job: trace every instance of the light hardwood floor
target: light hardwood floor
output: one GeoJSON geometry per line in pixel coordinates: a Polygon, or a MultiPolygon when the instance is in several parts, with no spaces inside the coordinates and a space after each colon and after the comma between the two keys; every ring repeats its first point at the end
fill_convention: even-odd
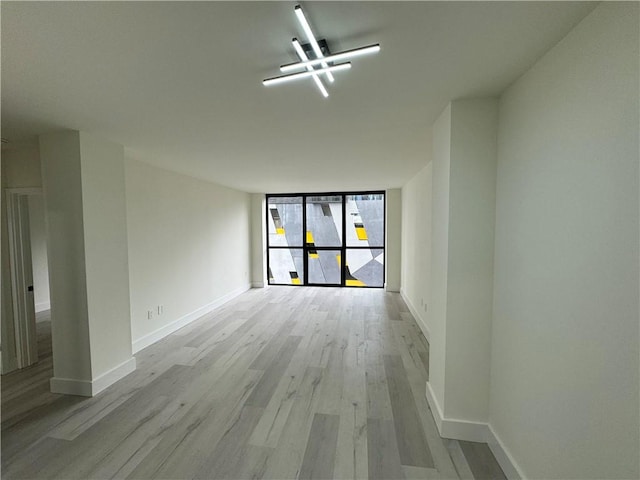
{"type": "Polygon", "coordinates": [[[276,479],[339,478],[406,479],[456,478],[499,479],[505,478],[486,445],[440,439],[424,394],[428,371],[428,344],[399,295],[373,289],[271,287],[252,290],[137,354],[138,370],[92,399],[50,394],[47,381],[52,374],[49,322],[38,323],[41,360],[37,366],[2,377],[2,478],[175,478],[265,478],[276,479]]]}

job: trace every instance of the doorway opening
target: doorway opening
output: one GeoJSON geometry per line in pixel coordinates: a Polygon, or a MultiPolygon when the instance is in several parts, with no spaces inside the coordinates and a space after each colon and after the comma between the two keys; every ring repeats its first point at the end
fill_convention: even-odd
{"type": "Polygon", "coordinates": [[[28,367],[39,361],[38,330],[50,329],[50,323],[37,326],[37,322],[50,322],[50,300],[44,202],[41,188],[7,188],[6,193],[6,222],[8,242],[8,254],[9,276],[8,289],[10,293],[4,313],[9,313],[3,321],[2,336],[2,374],[28,367]]]}
{"type": "Polygon", "coordinates": [[[266,194],[267,207],[266,220],[268,226],[267,249],[268,285],[286,285],[364,287],[383,288],[385,278],[384,257],[385,249],[385,193],[381,191],[316,193],[296,194],[266,194]]]}

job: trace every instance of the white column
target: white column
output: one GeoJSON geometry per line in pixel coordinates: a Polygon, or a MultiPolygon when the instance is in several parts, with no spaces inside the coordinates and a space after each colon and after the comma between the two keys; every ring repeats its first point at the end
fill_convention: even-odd
{"type": "Polygon", "coordinates": [[[44,199],[47,213],[47,230],[52,322],[54,377],[51,381],[52,392],[92,396],[135,369],[135,359],[132,358],[124,169],[124,150],[121,146],[75,130],[40,136],[44,199]]]}
{"type": "Polygon", "coordinates": [[[400,292],[401,274],[401,233],[402,211],[402,193],[401,189],[390,189],[386,191],[386,221],[386,246],[385,264],[386,276],[385,287],[386,291],[395,292],[400,292]]]}
{"type": "Polygon", "coordinates": [[[433,330],[431,334],[430,375],[427,392],[433,411],[440,417],[437,422],[442,436],[483,442],[489,413],[490,361],[493,288],[493,256],[494,250],[497,112],[497,99],[489,98],[453,101],[434,126],[433,189],[434,193],[432,243],[433,250],[432,281],[433,330]]]}
{"type": "Polygon", "coordinates": [[[266,237],[265,216],[266,212],[265,199],[265,195],[260,193],[251,194],[251,282],[253,288],[260,288],[267,285],[266,270],[266,237]]]}

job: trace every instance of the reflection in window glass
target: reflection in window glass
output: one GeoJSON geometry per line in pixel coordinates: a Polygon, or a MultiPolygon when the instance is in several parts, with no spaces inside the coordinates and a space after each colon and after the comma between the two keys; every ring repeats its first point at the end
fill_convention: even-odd
{"type": "Polygon", "coordinates": [[[341,274],[340,270],[341,266],[340,250],[317,250],[309,249],[308,268],[309,284],[328,284],[339,285],[341,281],[341,274]]]}
{"type": "Polygon", "coordinates": [[[365,194],[363,195],[347,195],[345,199],[346,201],[346,246],[384,246],[384,194],[365,194]]]}
{"type": "Polygon", "coordinates": [[[345,269],[345,282],[346,286],[384,287],[384,249],[347,249],[347,263],[345,269]]]}
{"type": "Polygon", "coordinates": [[[380,191],[371,192],[286,194],[266,196],[267,245],[268,251],[268,283],[283,285],[328,285],[356,287],[384,287],[385,193],[380,191]]]}
{"type": "Polygon", "coordinates": [[[270,197],[267,204],[268,212],[268,224],[269,246],[302,246],[302,197],[270,197]]]}
{"type": "Polygon", "coordinates": [[[325,246],[340,247],[342,244],[342,196],[309,196],[306,201],[307,229],[307,243],[312,243],[316,246],[325,246]]]}
{"type": "Polygon", "coordinates": [[[302,249],[287,249],[277,248],[275,249],[269,249],[269,267],[268,271],[269,279],[269,283],[276,284],[304,285],[303,262],[303,253],[302,249]]]}

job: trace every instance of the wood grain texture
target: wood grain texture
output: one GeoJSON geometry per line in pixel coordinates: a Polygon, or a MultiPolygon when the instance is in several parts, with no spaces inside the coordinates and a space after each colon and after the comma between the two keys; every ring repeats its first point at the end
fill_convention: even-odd
{"type": "Polygon", "coordinates": [[[52,374],[50,322],[38,323],[41,360],[37,365],[2,377],[2,478],[56,479],[247,478],[284,479],[310,478],[373,479],[454,478],[503,478],[489,450],[484,446],[440,439],[424,395],[429,346],[399,295],[374,289],[272,287],[252,290],[136,354],[138,369],[94,398],[65,396],[49,393],[48,382],[52,374]]]}
{"type": "Polygon", "coordinates": [[[299,480],[324,479],[329,479],[333,477],[338,431],[340,420],[340,416],[315,413],[298,478],[299,480]]]}
{"type": "Polygon", "coordinates": [[[392,409],[396,437],[402,465],[430,468],[435,466],[420,421],[409,383],[406,377],[405,369],[400,356],[390,355],[384,355],[384,362],[392,409]]]}
{"type": "Polygon", "coordinates": [[[367,426],[368,460],[368,478],[373,479],[398,479],[404,477],[393,424],[392,420],[374,419],[369,419],[367,426]]]}
{"type": "Polygon", "coordinates": [[[487,444],[474,442],[460,441],[459,443],[473,475],[473,478],[480,480],[506,480],[506,477],[493,456],[487,444]]]}

